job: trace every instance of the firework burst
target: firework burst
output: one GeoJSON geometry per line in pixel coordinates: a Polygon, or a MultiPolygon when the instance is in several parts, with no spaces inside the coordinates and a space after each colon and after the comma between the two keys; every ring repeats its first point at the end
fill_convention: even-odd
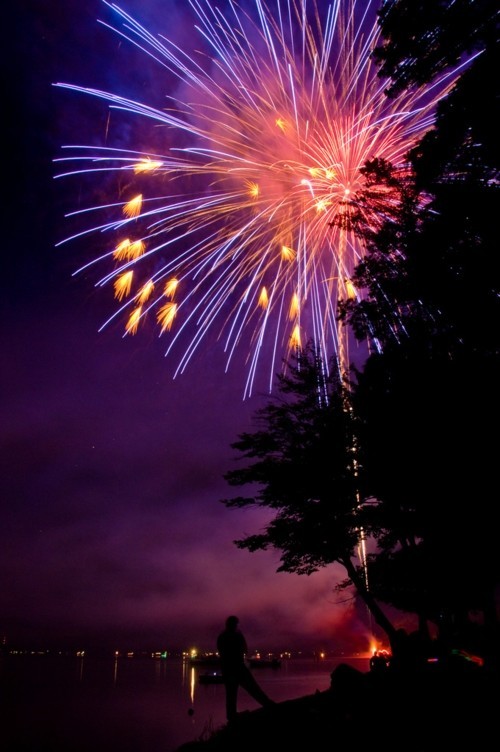
{"type": "Polygon", "coordinates": [[[248,368],[245,395],[250,395],[260,360],[269,373],[270,387],[279,361],[311,338],[317,343],[326,362],[335,354],[344,371],[349,365],[348,335],[337,322],[337,300],[359,295],[349,279],[364,250],[349,228],[348,217],[361,186],[359,168],[369,159],[379,157],[400,165],[409,147],[431,127],[436,102],[450,84],[444,78],[431,90],[419,90],[389,101],[369,55],[377,41],[376,3],[365,3],[361,16],[352,0],[339,0],[319,6],[305,0],[251,0],[217,5],[209,0],[190,0],[189,5],[197,40],[189,52],[165,37],[153,35],[117,5],[105,3],[117,21],[108,27],[141,50],[166,76],[165,106],[159,108],[112,93],[61,83],[55,85],[104,99],[112,109],[140,116],[142,127],[140,149],[105,145],[68,147],[59,161],[71,165],[56,177],[90,173],[98,180],[111,171],[127,175],[127,195],[68,215],[99,218],[61,242],[86,237],[93,252],[92,260],[81,269],[97,269],[96,285],[109,288],[118,305],[104,326],[120,318],[127,336],[153,324],[167,341],[166,355],[177,349],[176,374],[183,372],[212,328],[223,343],[227,369],[239,347],[245,354],[248,368]],[[150,133],[152,148],[143,147],[150,133]]]}

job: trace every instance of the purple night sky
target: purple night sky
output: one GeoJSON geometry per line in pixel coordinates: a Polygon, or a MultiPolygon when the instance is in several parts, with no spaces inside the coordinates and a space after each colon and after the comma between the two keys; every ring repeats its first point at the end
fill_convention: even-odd
{"type": "MultiPolygon", "coordinates": [[[[110,62],[118,40],[96,23],[105,10],[97,0],[82,4],[74,0],[26,0],[7,9],[7,139],[3,144],[8,163],[4,176],[8,197],[4,229],[1,347],[2,352],[0,569],[0,631],[10,643],[130,646],[213,649],[216,635],[228,613],[238,613],[251,648],[368,649],[369,620],[363,609],[334,590],[344,572],[334,567],[308,577],[275,573],[279,557],[273,552],[252,554],[237,549],[231,541],[260,528],[263,512],[227,510],[219,500],[233,494],[222,475],[235,466],[236,455],[229,445],[251,426],[251,417],[262,402],[263,387],[252,397],[243,401],[244,369],[237,361],[227,375],[219,344],[208,339],[185,374],[173,380],[174,364],[163,357],[164,345],[154,332],[123,338],[116,328],[97,331],[113,303],[95,289],[90,278],[70,276],[81,262],[71,244],[55,248],[65,231],[63,214],[76,199],[61,181],[54,181],[54,159],[63,143],[79,143],[87,126],[96,128],[87,101],[51,86],[58,80],[125,89],[129,79],[138,82],[137,55],[131,56],[130,71],[110,62]]],[[[126,7],[156,33],[170,8],[165,28],[189,39],[180,11],[185,1],[126,2],[126,7]]],[[[162,86],[145,71],[140,86],[162,86]]]]}

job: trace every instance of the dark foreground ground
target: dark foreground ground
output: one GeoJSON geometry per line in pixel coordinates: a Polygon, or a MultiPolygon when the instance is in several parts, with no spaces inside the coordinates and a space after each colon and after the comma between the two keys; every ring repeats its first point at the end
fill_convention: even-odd
{"type": "Polygon", "coordinates": [[[277,704],[271,708],[242,713],[235,722],[216,731],[211,737],[182,745],[177,752],[260,752],[264,750],[318,752],[329,749],[338,752],[366,752],[368,748],[390,752],[447,752],[451,750],[498,748],[500,732],[500,685],[498,672],[473,665],[429,665],[417,672],[361,673],[344,664],[333,671],[331,688],[313,695],[277,704]]]}

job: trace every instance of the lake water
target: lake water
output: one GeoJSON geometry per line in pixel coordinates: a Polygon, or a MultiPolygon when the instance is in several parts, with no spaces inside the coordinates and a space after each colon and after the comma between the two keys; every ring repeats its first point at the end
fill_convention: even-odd
{"type": "MultiPolygon", "coordinates": [[[[156,659],[152,658],[103,658],[56,656],[7,655],[0,659],[0,679],[2,716],[0,746],[3,752],[156,752],[174,752],[182,743],[204,737],[225,723],[224,685],[203,685],[198,682],[199,673],[206,672],[206,667],[193,667],[179,658],[156,659]]],[[[346,662],[362,671],[368,670],[368,658],[345,657],[319,660],[300,658],[285,659],[279,669],[259,668],[252,671],[267,694],[277,702],[293,699],[329,688],[331,671],[341,662],[346,662]]],[[[259,706],[243,690],[239,690],[238,711],[253,710],[259,706]]]]}

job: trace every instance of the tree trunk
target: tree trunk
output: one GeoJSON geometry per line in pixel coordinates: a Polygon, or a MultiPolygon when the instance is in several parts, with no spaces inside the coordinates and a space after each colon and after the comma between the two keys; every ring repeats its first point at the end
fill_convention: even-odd
{"type": "Polygon", "coordinates": [[[356,567],[350,558],[347,558],[341,562],[345,568],[349,577],[353,583],[358,595],[361,597],[371,613],[378,626],[386,633],[393,652],[395,651],[396,645],[396,629],[381,608],[366,586],[363,577],[360,576],[356,567]]]}

